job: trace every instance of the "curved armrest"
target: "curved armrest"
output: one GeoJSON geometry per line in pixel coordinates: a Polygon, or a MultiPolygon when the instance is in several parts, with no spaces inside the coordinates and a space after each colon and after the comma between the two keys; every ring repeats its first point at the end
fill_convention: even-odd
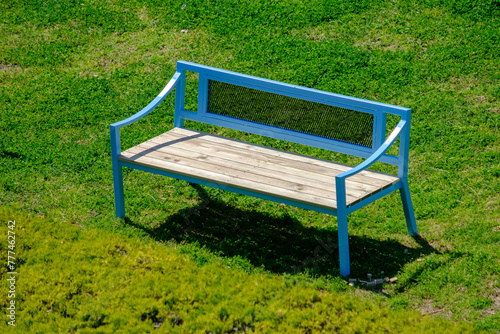
{"type": "Polygon", "coordinates": [[[175,74],[169,82],[156,98],[140,111],[128,118],[110,125],[113,128],[120,128],[124,126],[128,125],[140,119],[145,116],[153,110],[156,106],[160,104],[163,100],[173,89],[178,81],[181,74],[180,72],[176,72],[175,74]]]}
{"type": "Polygon", "coordinates": [[[367,159],[358,165],[351,169],[347,171],[336,176],[337,181],[343,180],[350,176],[354,175],[367,168],[379,159],[389,148],[395,142],[397,138],[400,134],[407,121],[401,120],[397,125],[390,135],[380,147],[367,159]]]}
{"type": "Polygon", "coordinates": [[[114,123],[110,125],[111,150],[113,161],[117,161],[117,157],[121,154],[120,140],[120,128],[130,124],[140,119],[145,116],[153,110],[156,106],[160,104],[163,100],[173,89],[181,76],[181,72],[176,72],[175,74],[158,96],[143,109],[132,116],[124,120],[114,123]]]}

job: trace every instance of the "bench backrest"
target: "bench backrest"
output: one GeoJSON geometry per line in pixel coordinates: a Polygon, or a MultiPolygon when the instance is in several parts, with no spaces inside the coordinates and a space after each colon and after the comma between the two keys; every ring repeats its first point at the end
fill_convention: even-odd
{"type": "Polygon", "coordinates": [[[182,127],[184,119],[192,120],[320,148],[367,158],[384,142],[386,135],[387,114],[397,115],[407,122],[400,138],[400,148],[398,156],[385,154],[380,161],[400,166],[400,177],[406,176],[411,109],[346,96],[265,79],[182,61],[178,61],[176,71],[182,74],[176,87],[175,118],[175,126],[182,127]],[[186,71],[198,72],[198,104],[197,111],[185,110],[185,86],[186,71]]]}
{"type": "Polygon", "coordinates": [[[208,79],[208,94],[207,113],[271,126],[286,130],[332,139],[372,148],[373,114],[360,112],[336,106],[319,103],[262,90],[246,87],[212,79],[208,79]]]}

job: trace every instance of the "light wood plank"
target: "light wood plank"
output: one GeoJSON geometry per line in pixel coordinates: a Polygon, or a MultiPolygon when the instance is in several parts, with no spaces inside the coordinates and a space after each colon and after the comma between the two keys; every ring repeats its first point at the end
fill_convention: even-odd
{"type": "MultiPolygon", "coordinates": [[[[335,176],[353,167],[306,156],[191,130],[176,128],[123,152],[119,159],[140,165],[147,166],[222,184],[315,205],[336,209],[335,176]]],[[[348,205],[352,205],[374,193],[399,181],[397,177],[386,174],[369,171],[364,171],[346,179],[346,200],[348,205]]]]}
{"type": "Polygon", "coordinates": [[[304,177],[296,174],[299,172],[298,169],[295,174],[286,173],[274,168],[277,165],[266,164],[266,162],[258,161],[253,165],[244,157],[238,160],[225,157],[220,157],[216,155],[212,155],[210,150],[196,151],[196,146],[187,142],[179,147],[170,146],[157,149],[157,143],[149,141],[136,146],[145,149],[145,153],[148,150],[153,150],[169,155],[191,159],[205,162],[222,167],[236,169],[245,172],[257,174],[285,180],[302,184],[307,184],[325,190],[330,191],[335,188],[331,178],[327,182],[311,178],[304,177]]]}
{"type": "MultiPolygon", "coordinates": [[[[241,148],[246,150],[255,151],[267,154],[268,150],[274,151],[276,157],[286,157],[286,159],[299,161],[331,169],[345,171],[350,170],[353,166],[333,162],[308,156],[276,149],[260,145],[245,142],[219,136],[183,128],[175,128],[159,136],[163,136],[173,134],[180,134],[183,136],[190,136],[199,135],[199,138],[205,140],[219,143],[241,148]]],[[[392,181],[396,176],[374,171],[365,170],[360,172],[359,174],[369,178],[374,178],[386,181],[392,181]]]]}
{"type": "MultiPolygon", "coordinates": [[[[334,200],[336,200],[335,191],[330,191],[295,181],[291,181],[276,177],[276,175],[269,176],[262,172],[262,170],[258,171],[241,170],[237,168],[233,168],[212,163],[206,162],[204,156],[200,159],[184,157],[154,150],[149,152],[145,155],[139,156],[137,158],[129,157],[132,161],[140,161],[145,156],[165,161],[173,162],[178,165],[178,171],[182,172],[185,166],[193,168],[200,171],[204,171],[246,180],[263,185],[261,186],[271,185],[296,192],[296,196],[300,196],[299,193],[312,195],[334,200]]],[[[133,154],[137,156],[137,153],[145,152],[139,145],[126,151],[122,156],[126,157],[133,154]]],[[[365,194],[361,193],[355,197],[349,194],[346,199],[350,202],[355,200],[365,194]]]]}
{"type": "MultiPolygon", "coordinates": [[[[207,146],[202,143],[196,143],[191,140],[179,142],[166,146],[161,140],[163,137],[159,139],[155,138],[142,144],[141,147],[154,148],[162,152],[169,152],[175,155],[182,155],[190,152],[198,155],[203,153],[203,160],[233,168],[239,167],[243,170],[247,169],[255,171],[259,173],[266,173],[268,176],[292,180],[300,183],[313,185],[317,187],[331,191],[335,191],[335,179],[334,175],[325,175],[324,173],[312,172],[301,167],[308,167],[307,165],[291,167],[276,163],[271,158],[263,158],[263,155],[259,155],[253,156],[247,152],[242,156],[240,148],[233,151],[226,151],[218,149],[217,144],[207,146]],[[273,175],[267,174],[272,173],[273,175]]],[[[352,196],[362,196],[368,191],[375,191],[379,189],[380,185],[376,186],[358,182],[354,179],[347,182],[347,186],[352,189],[352,196]]],[[[386,185],[385,181],[382,185],[386,185]]],[[[361,182],[363,180],[358,178],[361,182]]]]}
{"type": "MultiPolygon", "coordinates": [[[[134,161],[133,162],[139,165],[158,168],[168,171],[183,175],[195,177],[204,180],[215,182],[221,184],[259,192],[270,195],[286,199],[292,198],[297,201],[320,206],[327,208],[336,208],[336,201],[322,197],[300,193],[271,185],[266,185],[248,180],[199,169],[188,166],[179,167],[179,163],[167,161],[146,156],[142,156],[141,158],[134,161]]],[[[125,157],[121,157],[118,159],[125,161],[130,161],[125,157]]]]}
{"type": "MultiPolygon", "coordinates": [[[[337,163],[279,150],[258,145],[240,142],[230,139],[188,130],[191,131],[190,141],[206,147],[214,146],[219,148],[219,153],[231,154],[231,152],[235,152],[239,153],[243,148],[246,152],[245,156],[254,157],[262,159],[266,157],[270,159],[275,163],[287,166],[316,172],[322,174],[334,176],[351,169],[352,166],[337,163]],[[214,142],[221,145],[222,146],[215,146],[214,142]]],[[[370,171],[363,171],[347,179],[350,181],[360,181],[368,185],[382,186],[389,182],[396,182],[399,180],[396,176],[370,171]]],[[[176,128],[151,140],[165,141],[185,138],[185,135],[176,135],[177,131],[173,130],[187,130],[176,128]]]]}

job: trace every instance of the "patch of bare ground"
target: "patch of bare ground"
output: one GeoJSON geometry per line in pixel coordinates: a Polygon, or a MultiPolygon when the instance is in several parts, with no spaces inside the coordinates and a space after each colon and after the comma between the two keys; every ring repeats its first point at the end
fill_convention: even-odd
{"type": "Polygon", "coordinates": [[[491,306],[483,311],[483,316],[489,316],[496,315],[496,313],[500,311],[500,290],[499,288],[495,288],[496,282],[492,281],[487,284],[491,288],[491,292],[487,297],[491,299],[493,302],[491,306]]]}
{"type": "Polygon", "coordinates": [[[0,72],[11,72],[21,70],[21,67],[17,65],[4,64],[0,64],[0,72]]]}
{"type": "Polygon", "coordinates": [[[445,309],[440,308],[436,308],[432,299],[425,299],[423,304],[421,305],[420,310],[422,316],[433,315],[444,315],[446,311],[445,310],[445,309]]]}

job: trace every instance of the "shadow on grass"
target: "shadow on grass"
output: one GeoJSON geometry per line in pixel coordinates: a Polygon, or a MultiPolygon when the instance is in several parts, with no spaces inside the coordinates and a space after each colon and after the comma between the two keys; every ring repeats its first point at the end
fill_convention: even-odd
{"type": "MultiPolygon", "coordinates": [[[[159,241],[174,240],[179,243],[197,243],[222,256],[244,258],[257,267],[263,266],[266,270],[276,273],[292,273],[308,272],[314,275],[339,276],[338,235],[336,230],[328,230],[315,227],[304,227],[301,223],[287,215],[276,217],[260,212],[235,208],[215,198],[210,198],[204,189],[197,185],[193,185],[202,200],[201,204],[183,209],[171,216],[159,226],[151,229],[135,224],[127,218],[127,223],[144,230],[152,237],[159,241]]],[[[351,277],[366,277],[366,273],[371,273],[376,277],[380,277],[380,272],[384,270],[384,276],[394,276],[405,263],[412,262],[422,255],[438,252],[421,237],[415,238],[419,246],[415,248],[409,248],[394,240],[377,240],[366,237],[350,236],[349,244],[350,248],[351,277]]]]}

